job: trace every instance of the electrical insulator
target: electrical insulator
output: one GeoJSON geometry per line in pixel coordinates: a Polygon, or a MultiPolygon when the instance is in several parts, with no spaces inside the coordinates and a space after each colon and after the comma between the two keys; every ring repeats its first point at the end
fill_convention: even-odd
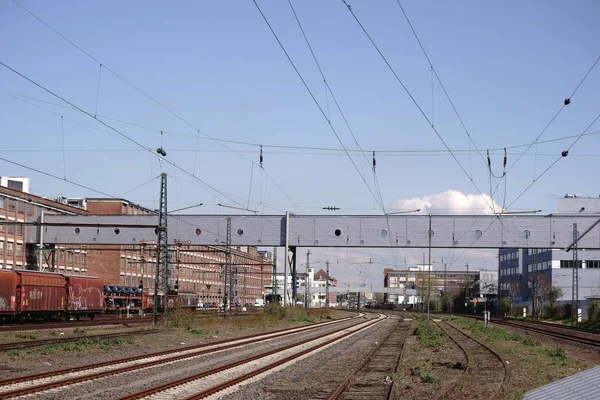
{"type": "Polygon", "coordinates": [[[377,168],[376,167],[375,151],[373,151],[373,169],[377,168]]]}
{"type": "Polygon", "coordinates": [[[503,165],[505,169],[506,168],[507,162],[507,150],[508,149],[504,148],[504,161],[503,165]]]}
{"type": "Polygon", "coordinates": [[[564,150],[563,152],[562,150],[562,154],[561,152],[562,157],[566,157],[567,156],[569,152],[568,150],[564,150]]]}
{"type": "Polygon", "coordinates": [[[566,98],[564,101],[564,104],[565,106],[570,104],[571,103],[571,99],[570,98],[566,98]]]}
{"type": "Polygon", "coordinates": [[[489,149],[488,148],[487,152],[488,168],[491,168],[491,161],[489,153],[489,149]]]}
{"type": "Polygon", "coordinates": [[[259,159],[260,163],[260,167],[262,168],[263,160],[263,151],[262,147],[264,146],[260,145],[260,155],[259,159]]]}

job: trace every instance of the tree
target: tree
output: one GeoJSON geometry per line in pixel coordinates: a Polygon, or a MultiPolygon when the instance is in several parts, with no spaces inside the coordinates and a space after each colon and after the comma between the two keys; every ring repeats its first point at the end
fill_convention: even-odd
{"type": "Polygon", "coordinates": [[[534,315],[539,319],[544,317],[543,312],[543,305],[546,301],[550,303],[550,308],[553,310],[558,299],[563,296],[563,292],[561,288],[552,286],[551,279],[548,275],[539,272],[534,274],[533,274],[529,281],[531,288],[534,306],[534,315]]]}
{"type": "Polygon", "coordinates": [[[375,293],[375,299],[378,304],[383,304],[384,302],[384,294],[382,293],[375,293]]]}
{"type": "Polygon", "coordinates": [[[508,301],[510,306],[510,310],[512,311],[512,307],[515,299],[516,298],[521,296],[521,290],[520,286],[518,282],[509,282],[507,285],[507,294],[506,298],[508,301]]]}

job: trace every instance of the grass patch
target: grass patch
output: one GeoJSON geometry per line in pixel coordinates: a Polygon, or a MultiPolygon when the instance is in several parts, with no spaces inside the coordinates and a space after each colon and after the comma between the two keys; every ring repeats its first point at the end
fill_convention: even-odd
{"type": "Polygon", "coordinates": [[[20,357],[21,355],[21,350],[13,349],[7,352],[10,357],[20,357]]]}
{"type": "Polygon", "coordinates": [[[35,354],[48,355],[55,354],[59,352],[71,352],[75,351],[80,352],[86,351],[90,348],[99,348],[105,350],[117,346],[134,343],[130,338],[124,338],[116,337],[118,338],[102,339],[94,339],[82,338],[77,341],[73,342],[50,344],[40,346],[27,351],[28,354],[35,354]]]}
{"type": "Polygon", "coordinates": [[[441,382],[440,378],[433,375],[430,370],[430,365],[427,363],[423,363],[416,366],[411,367],[411,376],[417,376],[424,383],[431,383],[436,384],[441,382]]]}
{"type": "Polygon", "coordinates": [[[435,324],[431,322],[428,324],[422,321],[419,321],[417,326],[413,332],[418,338],[421,346],[425,348],[432,348],[437,349],[441,347],[442,343],[442,333],[440,332],[435,324]]]}
{"type": "Polygon", "coordinates": [[[547,349],[546,352],[549,357],[556,363],[561,365],[565,365],[567,361],[567,356],[563,349],[561,347],[557,346],[556,348],[552,349],[547,349]]]}
{"type": "Polygon", "coordinates": [[[20,333],[15,335],[15,337],[19,339],[30,340],[36,340],[38,339],[38,335],[33,333],[20,333]]]}
{"type": "Polygon", "coordinates": [[[179,329],[192,336],[215,335],[219,335],[219,330],[227,332],[232,331],[241,331],[246,329],[275,327],[283,322],[315,322],[320,320],[331,319],[331,315],[332,311],[328,309],[311,309],[307,310],[302,307],[283,307],[277,304],[270,304],[265,306],[262,313],[248,313],[229,318],[228,313],[220,313],[212,315],[198,314],[192,310],[186,309],[176,309],[170,312],[165,323],[165,327],[179,329]]]}

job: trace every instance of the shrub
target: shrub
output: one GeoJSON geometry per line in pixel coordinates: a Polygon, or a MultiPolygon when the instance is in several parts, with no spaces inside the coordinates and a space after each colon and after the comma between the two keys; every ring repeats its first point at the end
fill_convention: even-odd
{"type": "Polygon", "coordinates": [[[594,300],[593,300],[589,303],[587,311],[588,315],[588,320],[591,321],[597,321],[599,316],[600,307],[600,303],[594,300]]]}
{"type": "Polygon", "coordinates": [[[501,315],[510,314],[511,310],[511,306],[510,301],[506,298],[501,298],[500,301],[500,309],[501,315]]]}

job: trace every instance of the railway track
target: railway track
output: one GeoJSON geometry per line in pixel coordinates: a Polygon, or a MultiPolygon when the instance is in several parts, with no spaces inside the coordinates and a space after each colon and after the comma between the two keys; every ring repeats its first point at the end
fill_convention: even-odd
{"type": "Polygon", "coordinates": [[[438,394],[437,399],[453,398],[471,398],[475,395],[477,399],[493,399],[500,398],[504,385],[510,380],[510,370],[500,355],[481,342],[446,321],[436,322],[440,328],[465,354],[467,362],[467,366],[462,374],[445,389],[442,393],[438,394]],[[505,372],[501,378],[499,375],[499,370],[505,372]]]}
{"type": "MultiPolygon", "coordinates": [[[[46,391],[94,380],[125,373],[184,360],[187,360],[220,352],[225,350],[242,347],[264,341],[271,340],[298,333],[302,333],[329,326],[335,326],[361,318],[365,315],[360,313],[358,316],[320,323],[303,327],[281,330],[263,334],[248,336],[233,340],[226,340],[200,345],[183,348],[107,362],[80,367],[50,372],[8,380],[0,381],[0,399],[12,398],[29,394],[40,394],[46,391]]],[[[340,331],[347,328],[341,327],[340,331]]]]}
{"type": "Polygon", "coordinates": [[[556,329],[552,329],[552,327],[546,326],[537,326],[526,324],[522,324],[514,322],[508,321],[497,320],[492,322],[493,324],[521,329],[526,331],[545,335],[564,340],[597,348],[600,348],[600,339],[591,337],[585,337],[578,335],[573,332],[566,331],[560,332],[561,328],[556,329]]]}
{"type": "Polygon", "coordinates": [[[144,330],[142,331],[126,332],[107,334],[89,335],[73,337],[36,340],[0,344],[0,351],[18,350],[22,349],[55,344],[77,342],[83,339],[92,340],[103,340],[131,336],[137,336],[150,334],[157,332],[150,330],[144,330]]]}
{"type": "Polygon", "coordinates": [[[219,367],[172,382],[124,397],[119,400],[178,398],[188,400],[201,399],[229,389],[245,381],[257,379],[262,375],[278,367],[282,368],[287,364],[295,361],[313,352],[321,350],[369,328],[385,320],[388,316],[380,315],[377,319],[365,321],[348,328],[344,328],[296,343],[259,354],[255,356],[219,367]]]}
{"type": "Polygon", "coordinates": [[[394,387],[393,380],[386,381],[384,376],[397,373],[399,366],[403,348],[406,338],[409,334],[410,322],[398,322],[394,328],[388,335],[365,359],[356,370],[349,375],[328,398],[328,400],[343,399],[347,400],[354,399],[393,399],[394,387]]]}
{"type": "Polygon", "coordinates": [[[80,327],[88,327],[110,325],[122,325],[126,326],[152,322],[152,316],[141,317],[135,316],[130,318],[122,317],[111,317],[99,319],[92,321],[81,321],[59,322],[37,323],[31,323],[15,325],[4,325],[0,326],[0,332],[23,331],[39,330],[60,329],[80,327]]]}

